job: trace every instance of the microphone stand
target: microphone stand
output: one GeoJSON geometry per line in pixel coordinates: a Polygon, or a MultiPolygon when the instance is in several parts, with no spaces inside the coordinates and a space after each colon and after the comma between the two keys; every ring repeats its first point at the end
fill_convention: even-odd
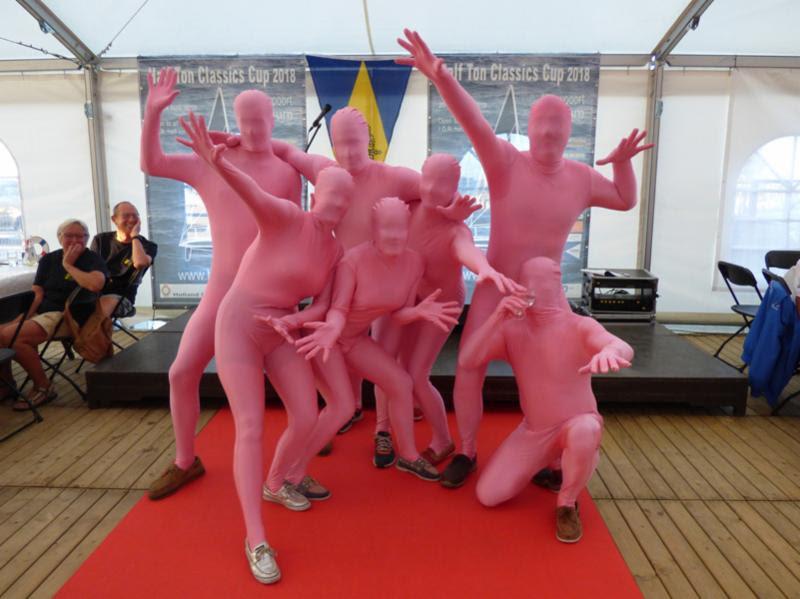
{"type": "Polygon", "coordinates": [[[319,130],[320,130],[323,118],[331,109],[331,104],[325,104],[322,109],[320,113],[312,124],[307,133],[313,133],[307,143],[305,150],[307,152],[314,140],[319,130]]]}

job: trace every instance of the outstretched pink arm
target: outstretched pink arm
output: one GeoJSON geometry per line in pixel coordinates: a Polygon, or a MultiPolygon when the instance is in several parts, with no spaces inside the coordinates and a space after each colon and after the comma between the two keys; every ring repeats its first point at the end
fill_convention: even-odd
{"type": "Polygon", "coordinates": [[[495,269],[489,264],[485,254],[474,244],[474,240],[470,231],[465,227],[458,230],[452,242],[453,251],[460,263],[478,276],[477,284],[489,279],[495,285],[501,294],[507,294],[516,292],[523,293],[525,288],[495,269]]]}
{"type": "Polygon", "coordinates": [[[606,373],[610,371],[616,372],[621,368],[630,367],[635,352],[627,343],[610,333],[594,320],[587,318],[581,320],[581,327],[578,332],[583,336],[583,343],[587,350],[592,356],[590,362],[579,369],[580,374],[590,374],[606,373]]]}
{"type": "Polygon", "coordinates": [[[493,128],[483,115],[476,101],[464,90],[446,67],[443,60],[435,55],[417,32],[404,28],[405,39],[398,38],[398,43],[410,53],[409,57],[397,59],[397,63],[413,66],[425,75],[437,89],[448,108],[471,141],[488,178],[499,176],[498,167],[506,163],[508,155],[504,149],[512,147],[496,137],[493,128]]]}
{"type": "Polygon", "coordinates": [[[648,132],[634,129],[628,137],[622,139],[617,147],[606,157],[597,161],[597,165],[612,164],[613,172],[613,181],[608,180],[596,171],[592,169],[591,194],[590,205],[618,210],[629,210],[635,206],[637,199],[637,183],[631,160],[636,155],[653,147],[654,143],[641,145],[648,132]]]}
{"type": "Polygon", "coordinates": [[[329,166],[333,166],[338,163],[326,157],[318,155],[305,153],[290,143],[277,140],[272,140],[274,154],[288,163],[304,176],[309,181],[313,184],[315,184],[320,171],[329,166]]]}
{"type": "Polygon", "coordinates": [[[393,313],[392,318],[400,324],[404,325],[419,320],[424,320],[447,332],[458,323],[457,319],[461,311],[461,307],[457,301],[439,302],[435,301],[441,293],[441,289],[438,289],[415,305],[413,305],[413,297],[408,305],[393,313]]]}
{"type": "Polygon", "coordinates": [[[162,147],[160,137],[160,126],[162,113],[174,100],[180,92],[175,89],[177,74],[173,68],[165,68],[160,71],[157,82],[153,78],[152,73],[147,73],[148,93],[142,126],[140,160],[141,169],[148,175],[175,179],[191,184],[202,174],[203,166],[193,154],[165,154],[162,147]]]}

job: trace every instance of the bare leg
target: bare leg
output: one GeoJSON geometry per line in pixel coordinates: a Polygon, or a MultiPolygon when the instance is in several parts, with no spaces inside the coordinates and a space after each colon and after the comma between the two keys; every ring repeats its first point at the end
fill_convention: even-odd
{"type": "Polygon", "coordinates": [[[45,373],[39,357],[38,346],[47,340],[48,336],[47,332],[39,325],[32,321],[26,321],[23,325],[13,347],[16,353],[15,359],[25,370],[31,378],[36,388],[47,388],[50,383],[45,373]]]}

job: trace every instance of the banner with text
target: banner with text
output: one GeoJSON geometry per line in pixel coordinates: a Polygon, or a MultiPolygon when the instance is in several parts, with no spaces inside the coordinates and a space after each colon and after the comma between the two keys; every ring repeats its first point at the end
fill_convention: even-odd
{"type": "MultiPolygon", "coordinates": [[[[161,140],[165,153],[186,153],[191,151],[176,141],[176,135],[186,137],[177,120],[191,111],[204,117],[210,129],[238,133],[233,107],[234,98],[242,91],[253,89],[264,91],[272,98],[275,120],[273,137],[303,147],[305,140],[305,61],[302,56],[291,57],[215,58],[140,58],[139,65],[140,103],[143,115],[147,94],[147,71],[156,76],[161,67],[174,67],[178,72],[177,88],[181,93],[162,114],[161,140]]],[[[207,214],[201,198],[193,188],[179,181],[146,176],[149,236],[160,247],[153,269],[153,302],[156,307],[196,305],[202,296],[210,273],[212,243],[207,214]]]]}
{"type": "MultiPolygon", "coordinates": [[[[573,121],[572,134],[565,153],[566,157],[593,166],[599,71],[599,55],[443,55],[446,64],[458,81],[479,105],[486,120],[493,125],[496,135],[522,150],[528,150],[527,121],[531,104],[543,94],[559,95],[572,109],[573,121]]],[[[459,189],[461,193],[476,196],[483,207],[467,220],[477,245],[485,251],[489,240],[491,205],[485,177],[472,145],[449,111],[435,88],[430,85],[430,153],[450,153],[459,160],[462,169],[459,189]]],[[[580,297],[581,269],[586,267],[588,250],[589,214],[588,209],[574,225],[567,239],[562,260],[563,280],[569,297],[580,297]]],[[[464,269],[468,301],[474,288],[475,275],[464,269]]]]}

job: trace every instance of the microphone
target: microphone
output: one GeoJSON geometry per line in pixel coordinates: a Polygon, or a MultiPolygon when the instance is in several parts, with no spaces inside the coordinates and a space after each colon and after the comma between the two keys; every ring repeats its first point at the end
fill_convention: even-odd
{"type": "Polygon", "coordinates": [[[310,130],[320,126],[320,123],[327,113],[331,111],[332,107],[331,105],[326,103],[323,107],[320,113],[313,122],[309,129],[310,130]]]}

